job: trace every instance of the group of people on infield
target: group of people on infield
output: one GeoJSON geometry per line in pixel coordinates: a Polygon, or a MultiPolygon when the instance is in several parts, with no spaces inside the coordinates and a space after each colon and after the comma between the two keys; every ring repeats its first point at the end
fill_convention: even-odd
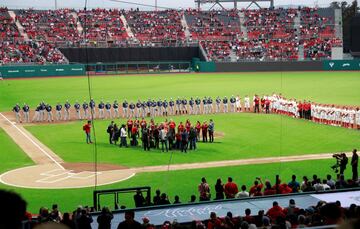
{"type": "MultiPolygon", "coordinates": [[[[171,118],[168,122],[167,118],[159,124],[155,123],[153,119],[151,119],[149,125],[145,119],[128,119],[126,124],[117,125],[114,121],[111,121],[106,131],[109,136],[109,143],[116,145],[119,141],[119,147],[126,147],[130,146],[135,147],[139,146],[139,140],[141,140],[141,144],[145,151],[150,151],[151,148],[156,149],[160,149],[160,143],[162,152],[167,152],[170,150],[179,150],[186,153],[188,149],[191,150],[196,150],[197,146],[197,142],[201,141],[202,136],[202,142],[214,142],[214,135],[215,123],[211,118],[209,122],[205,121],[201,122],[198,120],[194,126],[188,118],[185,123],[181,122],[177,125],[171,118]],[[128,139],[130,140],[128,145],[128,139]]],[[[86,135],[86,141],[89,145],[92,143],[90,134],[91,130],[91,121],[89,121],[82,127],[86,135]]]]}
{"type": "Polygon", "coordinates": [[[143,117],[141,120],[137,119],[128,119],[126,124],[123,124],[119,127],[112,121],[106,130],[109,135],[109,144],[116,144],[120,138],[120,147],[128,147],[127,138],[130,138],[130,146],[139,146],[139,139],[141,139],[142,145],[145,151],[149,151],[151,148],[156,149],[160,149],[160,143],[162,152],[167,152],[170,150],[179,150],[186,153],[188,149],[191,150],[196,150],[197,146],[197,142],[201,141],[200,134],[202,137],[202,141],[212,143],[214,140],[214,130],[215,126],[214,122],[211,118],[208,124],[207,120],[203,122],[197,121],[195,125],[192,124],[188,118],[185,122],[181,122],[177,125],[173,120],[165,120],[159,124],[155,123],[153,119],[151,119],[149,125],[143,117]]]}
{"type": "MultiPolygon", "coordinates": [[[[280,94],[273,93],[273,95],[264,95],[262,96],[254,95],[252,99],[247,95],[242,99],[239,95],[228,98],[226,96],[222,98],[218,96],[214,99],[209,96],[202,99],[192,97],[189,99],[179,97],[175,100],[149,99],[146,101],[129,102],[125,99],[120,105],[116,99],[113,103],[100,101],[97,105],[93,98],[89,102],[85,101],[81,104],[76,102],[72,106],[67,100],[63,106],[60,102],[55,105],[55,117],[56,121],[71,119],[71,108],[73,107],[75,111],[75,117],[79,120],[83,119],[88,120],[94,118],[107,119],[118,118],[135,119],[149,117],[154,118],[154,117],[185,114],[190,115],[236,112],[274,113],[288,115],[297,118],[301,118],[311,120],[318,123],[341,126],[348,128],[360,128],[360,107],[355,108],[348,106],[340,106],[333,104],[323,104],[302,100],[288,99],[280,94]]],[[[52,105],[42,102],[36,107],[32,121],[37,122],[47,121],[50,122],[54,121],[53,114],[53,110],[52,105]]],[[[22,108],[17,103],[13,108],[17,122],[30,122],[30,107],[25,103],[22,108]]]]}

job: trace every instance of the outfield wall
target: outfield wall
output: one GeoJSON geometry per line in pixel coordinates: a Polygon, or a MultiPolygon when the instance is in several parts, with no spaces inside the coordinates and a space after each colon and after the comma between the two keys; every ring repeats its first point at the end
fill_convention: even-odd
{"type": "Polygon", "coordinates": [[[28,65],[0,66],[0,73],[3,78],[25,78],[38,77],[61,76],[81,76],[86,74],[85,69],[85,65],[79,64],[70,64],[68,65],[28,65]]]}
{"type": "Polygon", "coordinates": [[[268,72],[275,71],[320,71],[324,70],[322,61],[299,61],[295,62],[234,62],[221,63],[219,62],[215,63],[216,72],[247,72],[266,71],[270,71],[268,72]]]}

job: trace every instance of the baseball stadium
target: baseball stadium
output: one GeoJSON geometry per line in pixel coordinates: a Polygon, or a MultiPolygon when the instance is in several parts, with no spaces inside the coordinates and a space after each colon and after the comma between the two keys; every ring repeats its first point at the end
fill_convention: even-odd
{"type": "Polygon", "coordinates": [[[118,0],[48,1],[3,0],[0,4],[0,201],[0,229],[57,228],[61,229],[104,228],[300,228],[360,228],[360,185],[357,150],[360,145],[360,11],[356,1],[337,1],[247,0],[122,1],[118,0]]]}

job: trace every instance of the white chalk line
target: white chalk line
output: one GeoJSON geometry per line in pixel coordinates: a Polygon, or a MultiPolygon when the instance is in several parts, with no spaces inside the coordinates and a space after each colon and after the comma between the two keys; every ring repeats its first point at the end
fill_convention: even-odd
{"type": "Polygon", "coordinates": [[[65,168],[57,161],[50,155],[39,145],[34,141],[24,132],[14,124],[5,116],[1,113],[0,114],[7,122],[8,122],[17,130],[26,138],[33,144],[43,153],[52,161],[59,167],[63,170],[65,170],[65,168]]]}

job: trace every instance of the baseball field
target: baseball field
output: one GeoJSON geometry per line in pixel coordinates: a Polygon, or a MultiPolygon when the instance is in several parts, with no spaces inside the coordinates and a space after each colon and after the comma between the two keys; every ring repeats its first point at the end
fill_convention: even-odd
{"type": "MultiPolygon", "coordinates": [[[[97,189],[151,186],[153,193],[157,188],[168,194],[172,203],[175,195],[179,195],[182,202],[188,202],[191,194],[197,194],[197,186],[204,175],[210,184],[214,185],[217,178],[222,178],[224,182],[228,176],[232,176],[237,184],[250,186],[256,176],[273,181],[277,173],[283,181],[289,181],[292,174],[297,174],[299,180],[304,176],[335,174],[329,167],[335,163],[330,154],[337,152],[349,152],[354,148],[360,148],[360,132],[356,130],[318,124],[285,116],[273,114],[234,113],[190,116],[186,115],[169,117],[177,123],[190,119],[192,123],[212,119],[215,123],[215,143],[199,143],[197,151],[163,153],[159,150],[143,151],[141,147],[120,148],[109,144],[106,129],[111,120],[94,120],[96,146],[86,144],[82,126],[85,121],[74,121],[47,123],[13,124],[14,116],[10,111],[15,104],[28,103],[32,109],[41,101],[54,105],[58,102],[63,103],[67,100],[72,104],[89,100],[89,87],[93,98],[97,101],[112,102],[116,99],[120,102],[125,99],[129,101],[183,97],[226,96],[237,95],[243,96],[264,95],[281,92],[287,98],[305,99],[320,103],[355,106],[360,106],[360,72],[275,72],[269,73],[195,74],[146,75],[118,76],[101,76],[91,77],[89,84],[87,77],[80,77],[4,80],[0,81],[0,108],[1,116],[0,141],[1,181],[0,188],[11,189],[20,193],[28,202],[29,210],[36,213],[40,207],[58,203],[62,211],[70,211],[80,204],[92,206],[92,192],[95,187],[94,176],[99,176],[97,189]],[[47,167],[45,172],[33,168],[44,168],[49,164],[55,165],[55,169],[47,167]],[[36,178],[32,186],[25,182],[37,176],[46,176],[36,178]],[[94,171],[94,160],[98,163],[98,171],[94,171]],[[101,176],[108,176],[103,183],[101,176]],[[69,182],[68,178],[77,178],[69,182]]],[[[118,204],[133,207],[133,201],[128,195],[118,204]]],[[[115,119],[116,124],[126,123],[125,119],[115,119]]],[[[156,117],[156,122],[163,122],[165,117],[156,117]]],[[[352,170],[346,169],[346,177],[350,176],[352,170]]]]}

